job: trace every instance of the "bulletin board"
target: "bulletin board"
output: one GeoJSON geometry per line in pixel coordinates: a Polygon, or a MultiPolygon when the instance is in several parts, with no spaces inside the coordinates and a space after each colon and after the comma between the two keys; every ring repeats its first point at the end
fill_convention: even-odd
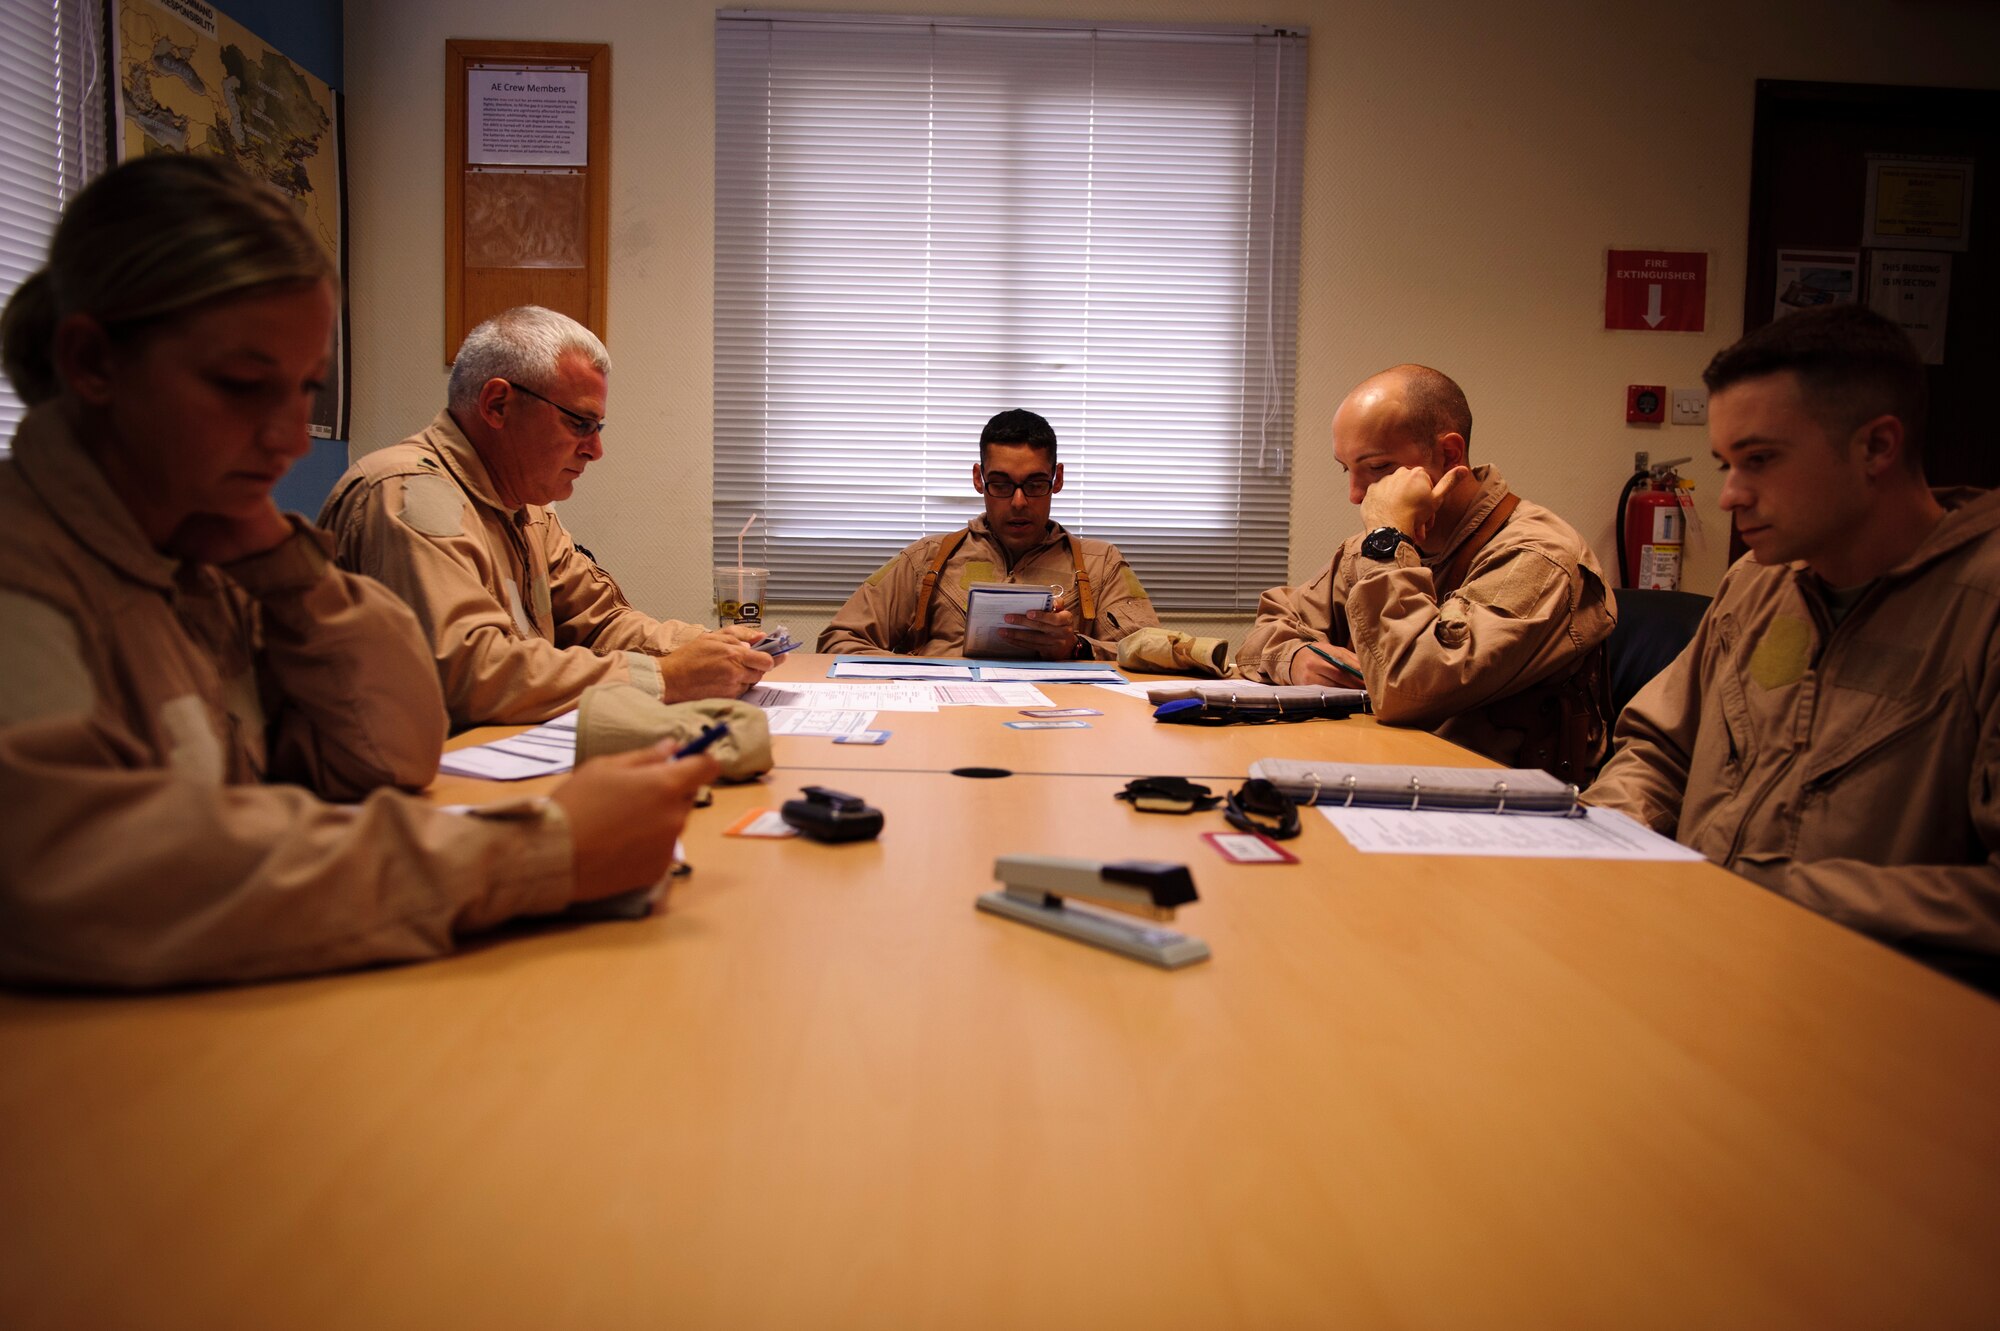
{"type": "Polygon", "coordinates": [[[604,339],[607,332],[610,63],[609,45],[510,41],[450,40],[446,45],[445,362],[449,365],[466,333],[486,318],[514,306],[533,303],[567,314],[604,339]]]}

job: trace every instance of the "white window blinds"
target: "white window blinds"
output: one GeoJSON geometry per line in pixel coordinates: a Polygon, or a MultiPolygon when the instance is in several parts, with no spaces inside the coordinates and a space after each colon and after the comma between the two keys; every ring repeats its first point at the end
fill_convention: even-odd
{"type": "Polygon", "coordinates": [[[1022,406],[1050,418],[1068,479],[1053,514],[1071,530],[1119,545],[1163,609],[1241,609],[1286,578],[1305,36],[1263,28],[1194,28],[723,12],[717,25],[714,551],[733,563],[739,529],[757,512],[747,552],[771,568],[770,601],[838,602],[899,548],[927,533],[957,529],[982,509],[969,479],[981,427],[994,412],[1022,406]]]}
{"type": "MultiPolygon", "coordinates": [[[[0,170],[6,186],[0,193],[0,306],[42,264],[55,226],[66,201],[105,166],[102,4],[94,0],[0,0],[0,170]]],[[[24,409],[4,379],[0,377],[0,450],[11,440],[24,409]]]]}

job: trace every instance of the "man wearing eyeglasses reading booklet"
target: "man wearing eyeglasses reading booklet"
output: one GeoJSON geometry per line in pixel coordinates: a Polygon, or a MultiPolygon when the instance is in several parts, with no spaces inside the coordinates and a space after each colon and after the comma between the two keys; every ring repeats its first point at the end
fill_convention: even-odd
{"type": "Polygon", "coordinates": [[[384,582],[414,609],[432,643],[453,727],[543,721],[568,710],[592,684],[630,683],[668,703],[738,695],[775,664],[752,646],[762,629],[737,625],[712,632],[682,621],[655,619],[632,607],[610,575],[574,543],[548,505],[568,497],[587,466],[601,457],[610,360],[599,338],[557,312],[526,305],[497,315],[469,333],[454,362],[447,408],[420,434],[361,458],[338,482],[318,520],[335,537],[340,565],[384,582]]]}
{"type": "Polygon", "coordinates": [[[1159,622],[1139,580],[1114,545],[1070,534],[1050,517],[1051,502],[1064,483],[1054,431],[1042,416],[1019,408],[993,416],[981,434],[980,460],[972,469],[974,488],[985,496],[985,512],[958,532],[926,537],[905,548],[857,589],[819,637],[818,650],[825,653],[965,656],[969,605],[978,584],[1008,584],[1049,593],[1049,608],[1002,614],[992,636],[1005,646],[972,654],[1034,657],[1048,660],[1116,659],[1118,641],[1135,630],[1159,622]]]}

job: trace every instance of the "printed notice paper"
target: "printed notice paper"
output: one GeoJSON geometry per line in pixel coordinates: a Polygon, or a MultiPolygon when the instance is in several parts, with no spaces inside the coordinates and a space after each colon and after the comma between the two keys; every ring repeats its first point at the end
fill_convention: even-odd
{"type": "Polygon", "coordinates": [[[871,711],[807,708],[766,708],[766,718],[772,735],[827,736],[850,736],[868,731],[876,714],[871,711]]]}
{"type": "Polygon", "coordinates": [[[1703,860],[1702,854],[1658,835],[1623,814],[1593,807],[1581,818],[1475,812],[1420,811],[1323,805],[1317,807],[1357,851],[1376,853],[1689,862],[1703,860]]]}
{"type": "Polygon", "coordinates": [[[516,780],[567,773],[574,767],[577,713],[572,711],[514,736],[449,752],[443,755],[439,770],[445,774],[497,780],[516,780]]]}
{"type": "Polygon", "coordinates": [[[835,681],[766,682],[751,687],[741,696],[741,700],[764,709],[797,708],[830,710],[931,712],[938,711],[939,702],[932,685],[920,682],[894,681],[849,682],[835,681]]]}

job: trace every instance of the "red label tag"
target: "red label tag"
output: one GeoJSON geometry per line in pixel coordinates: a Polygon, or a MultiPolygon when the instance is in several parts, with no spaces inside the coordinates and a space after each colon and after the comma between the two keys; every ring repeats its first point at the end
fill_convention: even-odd
{"type": "Polygon", "coordinates": [[[1201,835],[1220,854],[1231,863],[1246,864],[1297,864],[1297,858],[1266,836],[1250,832],[1208,832],[1201,835]]]}

